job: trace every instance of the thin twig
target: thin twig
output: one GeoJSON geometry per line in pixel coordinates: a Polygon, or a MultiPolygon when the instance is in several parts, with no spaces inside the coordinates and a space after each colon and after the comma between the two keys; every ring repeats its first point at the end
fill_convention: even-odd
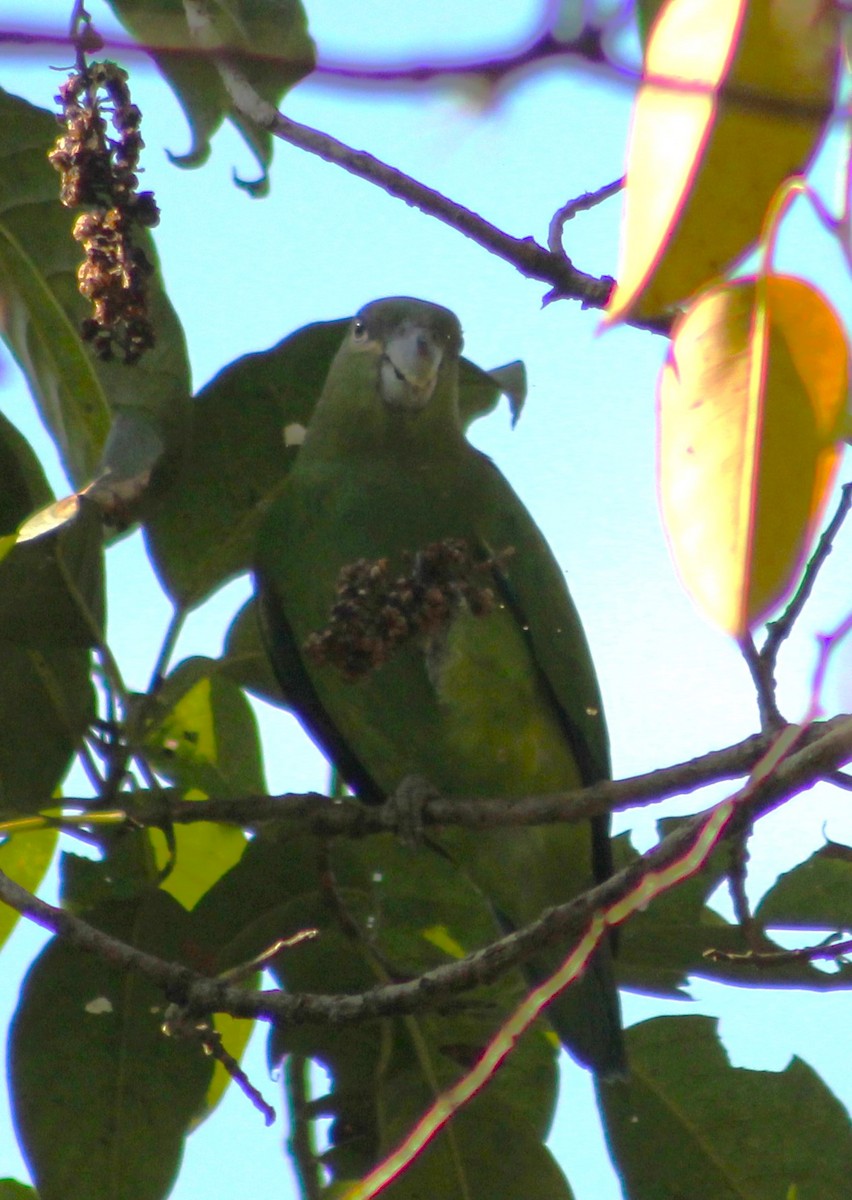
{"type": "Polygon", "coordinates": [[[837,508],[831,520],[819,539],[817,546],[804,571],[799,586],[783,614],[766,626],[766,638],[760,652],[761,657],[773,672],[780,646],[789,635],[810,596],[819,573],[832,551],[835,540],[852,505],[852,484],[848,483],[842,486],[837,508]]]}
{"type": "MultiPolygon", "coordinates": [[[[517,798],[481,797],[426,797],[421,809],[425,826],[459,825],[470,828],[517,827],[587,819],[608,813],[627,811],[692,793],[708,785],[743,777],[748,774],[785,731],[797,728],[789,725],[782,730],[755,735],[725,749],[713,751],[686,762],[625,779],[599,783],[580,790],[517,798]]],[[[210,820],[250,829],[270,821],[297,823],[304,831],[320,836],[361,837],[379,833],[398,833],[403,822],[395,805],[368,805],[353,797],[330,797],[321,793],[291,793],[184,801],[175,790],[162,787],[151,801],[141,792],[133,794],[132,822],[139,827],[161,827],[165,820],[178,825],[210,820]]],[[[799,733],[800,745],[808,745],[846,724],[850,718],[841,714],[824,723],[815,721],[799,733]]],[[[80,810],[82,821],[92,800],[66,796],[62,803],[66,809],[80,810]]],[[[113,815],[117,823],[123,819],[118,810],[113,815]]]]}
{"type": "Polygon", "coordinates": [[[777,730],[784,725],[784,720],[778,708],[775,696],[776,686],[774,675],[774,661],[768,661],[758,650],[750,633],[746,633],[739,640],[739,647],[748,667],[755,685],[761,728],[765,731],[777,730]]]}
{"type": "Polygon", "coordinates": [[[600,188],[593,192],[583,194],[569,201],[556,211],[550,222],[547,242],[548,248],[552,254],[564,256],[563,234],[565,224],[579,213],[593,208],[619,192],[625,184],[625,176],[600,188]]]}
{"type": "Polygon", "coordinates": [[[830,939],[816,946],[787,950],[766,951],[753,949],[743,952],[730,952],[714,948],[704,952],[704,959],[715,962],[727,962],[765,968],[769,968],[804,961],[830,960],[834,961],[852,953],[852,940],[837,941],[838,934],[833,934],[830,939]]]}
{"type": "MultiPolygon", "coordinates": [[[[471,239],[494,255],[508,262],[524,275],[548,283],[552,289],[549,298],[571,298],[580,300],[584,307],[604,308],[615,281],[589,275],[577,269],[562,255],[556,255],[530,237],[517,238],[502,231],[477,214],[364,151],[357,150],[322,132],[287,118],[261,97],[243,73],[228,60],[216,59],[217,70],[233,105],[242,118],[277,137],[378,186],[428,215],[436,217],[471,239]]],[[[190,29],[201,46],[208,45],[212,24],[205,0],[183,0],[190,29]]],[[[629,323],[667,336],[671,327],[670,318],[636,318],[629,323]]]]}
{"type": "Polygon", "coordinates": [[[149,694],[155,693],[161,685],[182,629],[187,613],[186,608],[179,604],[174,608],[162,645],[152,672],[148,690],[149,694]]]}

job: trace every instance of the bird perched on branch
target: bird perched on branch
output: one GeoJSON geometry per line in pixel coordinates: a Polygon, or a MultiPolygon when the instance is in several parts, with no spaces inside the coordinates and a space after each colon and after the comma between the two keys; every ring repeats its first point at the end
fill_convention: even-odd
{"type": "MultiPolygon", "coordinates": [[[[413,777],[424,778],[445,796],[521,797],[577,787],[609,777],[608,742],[595,673],[581,624],[555,559],[529,514],[495,465],[467,442],[459,415],[458,375],[462,336],[457,316],[442,307],[406,297],[368,303],[352,321],[333,363],[294,466],[259,535],[256,573],[264,638],[272,665],[298,717],[362,801],[382,802],[413,777]]],[[[489,899],[504,928],[525,925],[550,906],[567,901],[610,872],[607,818],[583,822],[496,830],[444,829],[438,843],[489,899]]],[[[565,1047],[604,1079],[625,1070],[619,1008],[607,947],[602,948],[579,981],[558,997],[547,1014],[565,1047]]],[[[528,966],[533,979],[553,973],[563,956],[557,948],[539,952],[528,966]]]]}

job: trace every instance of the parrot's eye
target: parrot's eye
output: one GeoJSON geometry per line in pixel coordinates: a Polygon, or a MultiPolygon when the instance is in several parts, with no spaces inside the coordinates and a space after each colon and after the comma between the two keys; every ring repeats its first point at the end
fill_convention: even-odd
{"type": "Polygon", "coordinates": [[[356,319],[353,324],[352,333],[353,341],[360,342],[366,340],[368,333],[366,322],[361,319],[356,319]]]}

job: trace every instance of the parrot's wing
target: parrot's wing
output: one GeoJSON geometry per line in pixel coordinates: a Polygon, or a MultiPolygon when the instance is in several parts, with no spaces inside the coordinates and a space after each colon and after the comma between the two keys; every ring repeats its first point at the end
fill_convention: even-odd
{"type": "MultiPolygon", "coordinates": [[[[522,630],[545,689],[549,693],[585,785],[611,777],[608,739],[596,674],[581,620],[569,594],[563,573],[539,529],[504,477],[490,460],[480,455],[484,485],[490,494],[488,503],[481,507],[476,532],[484,552],[495,561],[494,578],[501,597],[522,630]]],[[[592,819],[594,876],[599,882],[613,873],[608,817],[592,819]]]]}
{"type": "MultiPolygon", "coordinates": [[[[498,469],[482,455],[483,480],[489,501],[478,511],[477,534],[482,549],[494,562],[493,573],[499,594],[522,630],[545,689],[549,693],[585,785],[611,777],[608,739],[594,666],[581,622],[568,591],[564,576],[541,532],[498,469]]],[[[584,977],[550,1004],[549,1016],[563,1043],[583,1062],[605,1078],[620,1078],[627,1072],[618,999],[612,971],[611,951],[615,943],[605,943],[595,954],[584,977]]],[[[592,867],[595,879],[601,882],[613,872],[608,815],[591,819],[592,867]]],[[[529,974],[535,983],[551,974],[557,961],[545,952],[528,964],[529,974]]]]}
{"type": "Polygon", "coordinates": [[[255,574],[261,635],[278,681],[286,681],[285,702],[296,714],[312,738],[321,748],[362,800],[368,803],[382,803],[386,797],[342,734],[321,701],[305,668],[299,647],[274,580],[265,570],[262,562],[256,567],[255,574]]]}
{"type": "Polygon", "coordinates": [[[525,634],[534,660],[557,707],[586,785],[610,777],[609,749],[601,699],[593,663],[580,618],[568,592],[564,575],[545,539],[522,504],[498,469],[485,456],[481,456],[484,478],[490,495],[479,511],[475,531],[483,547],[496,563],[495,574],[500,592],[525,634]]]}

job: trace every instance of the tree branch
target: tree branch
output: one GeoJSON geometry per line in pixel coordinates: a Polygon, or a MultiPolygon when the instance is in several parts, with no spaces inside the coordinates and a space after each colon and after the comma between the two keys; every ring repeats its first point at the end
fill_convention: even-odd
{"type": "MultiPolygon", "coordinates": [[[[224,86],[236,110],[241,117],[276,137],[311,153],[381,187],[385,191],[456,229],[496,256],[508,262],[526,277],[537,279],[550,285],[549,299],[571,298],[580,300],[584,307],[604,308],[615,282],[612,278],[591,276],[575,268],[567,257],[553,253],[530,237],[517,238],[502,231],[477,214],[367,153],[353,148],[322,132],[289,119],[261,97],[243,73],[230,62],[221,57],[214,60],[224,86]]],[[[189,26],[202,48],[209,39],[211,24],[205,0],[183,0],[189,26]]],[[[667,335],[671,326],[671,319],[638,317],[629,321],[638,327],[667,335]]]]}
{"type": "MultiPolygon", "coordinates": [[[[753,735],[742,742],[675,765],[625,779],[598,783],[581,790],[517,798],[454,797],[428,796],[423,801],[421,813],[424,826],[460,826],[472,828],[514,827],[581,820],[642,807],[696,791],[701,787],[746,776],[779,739],[798,727],[786,726],[780,730],[753,735]]],[[[180,824],[213,821],[249,828],[271,821],[291,821],[314,835],[360,837],[387,832],[400,833],[403,822],[394,804],[368,805],[355,798],[330,798],[320,792],[183,801],[165,789],[146,805],[143,792],[126,793],[128,808],[97,813],[98,822],[127,820],[139,826],[156,827],[165,822],[180,824]]],[[[850,718],[842,714],[824,722],[815,722],[799,732],[799,745],[809,745],[846,724],[850,718]]],[[[65,797],[64,808],[80,810],[78,821],[85,826],[90,799],[65,797]]]]}
{"type": "Polygon", "coordinates": [[[162,988],[169,999],[185,1006],[189,1015],[227,1012],[236,1017],[260,1018],[273,1022],[349,1024],[431,1008],[439,998],[492,981],[543,947],[577,937],[586,928],[618,924],[684,878],[684,863],[689,864],[689,875],[699,869],[721,838],[737,837],[749,824],[845,764],[852,756],[852,718],[842,718],[825,725],[821,736],[791,753],[790,746],[805,738],[790,726],[786,746],[773,746],[740,793],[687,821],[652,850],[604,882],[563,905],[548,910],[537,921],[460,960],[442,966],[406,983],[383,985],[357,995],[288,994],[278,991],[255,992],[232,984],[227,978],[208,979],[179,964],[166,962],[107,935],[75,915],[40,901],[0,872],[0,900],[79,948],[96,954],[117,967],[140,971],[162,988]]]}

